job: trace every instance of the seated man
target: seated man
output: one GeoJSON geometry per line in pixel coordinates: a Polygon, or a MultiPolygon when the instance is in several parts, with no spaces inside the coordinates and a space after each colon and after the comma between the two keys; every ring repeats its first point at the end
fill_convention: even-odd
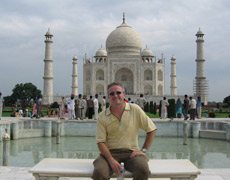
{"type": "Polygon", "coordinates": [[[110,102],[110,107],[104,112],[100,113],[97,123],[96,136],[98,147],[101,153],[99,157],[94,161],[94,170],[92,178],[95,180],[105,180],[110,179],[110,176],[114,173],[121,176],[120,170],[123,167],[119,164],[124,161],[125,169],[133,173],[134,180],[147,180],[150,173],[148,165],[148,160],[145,155],[147,151],[150,147],[154,138],[156,131],[156,127],[152,121],[143,111],[138,105],[124,102],[125,95],[123,86],[118,83],[113,83],[108,86],[107,90],[108,94],[108,98],[110,102]],[[146,133],[146,138],[141,151],[138,147],[138,139],[139,129],[143,129],[146,133]]]}

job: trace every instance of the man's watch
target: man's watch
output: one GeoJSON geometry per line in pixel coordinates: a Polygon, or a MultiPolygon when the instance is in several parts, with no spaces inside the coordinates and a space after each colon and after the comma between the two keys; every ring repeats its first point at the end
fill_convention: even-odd
{"type": "Polygon", "coordinates": [[[147,149],[145,148],[144,147],[141,151],[145,153],[147,152],[147,149]]]}

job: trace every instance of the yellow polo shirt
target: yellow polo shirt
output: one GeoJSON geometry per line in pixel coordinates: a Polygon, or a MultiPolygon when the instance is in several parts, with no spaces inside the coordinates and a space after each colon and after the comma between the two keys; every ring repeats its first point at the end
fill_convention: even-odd
{"type": "Polygon", "coordinates": [[[126,149],[137,150],[139,149],[138,144],[138,139],[139,129],[142,129],[147,133],[157,129],[155,125],[152,121],[143,111],[138,105],[134,104],[126,103],[125,108],[125,109],[120,120],[114,115],[110,112],[110,108],[107,108],[106,111],[101,112],[98,117],[97,123],[96,134],[96,139],[97,143],[104,142],[108,148],[109,149],[126,149]]]}

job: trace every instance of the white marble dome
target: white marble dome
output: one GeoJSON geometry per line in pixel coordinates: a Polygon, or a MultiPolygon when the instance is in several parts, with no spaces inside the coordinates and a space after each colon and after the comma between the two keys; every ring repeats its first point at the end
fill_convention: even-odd
{"type": "Polygon", "coordinates": [[[141,55],[144,57],[154,57],[154,56],[151,50],[147,48],[146,48],[142,51],[141,55]]]}
{"type": "Polygon", "coordinates": [[[139,54],[142,48],[142,40],[138,33],[132,29],[133,28],[129,26],[124,22],[119,26],[115,29],[115,30],[111,32],[107,38],[106,43],[106,49],[109,51],[115,49],[121,49],[125,47],[137,51],[139,51],[139,54]]]}
{"type": "Polygon", "coordinates": [[[99,48],[96,52],[95,56],[102,57],[108,56],[107,55],[106,49],[105,51],[103,48],[99,48]]]}

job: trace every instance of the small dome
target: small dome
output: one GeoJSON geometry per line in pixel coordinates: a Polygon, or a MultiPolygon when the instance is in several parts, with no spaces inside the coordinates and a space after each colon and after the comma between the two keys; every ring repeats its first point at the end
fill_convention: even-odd
{"type": "Polygon", "coordinates": [[[175,58],[174,54],[171,58],[171,60],[176,60],[176,56],[175,58]]]}
{"type": "Polygon", "coordinates": [[[74,55],[73,60],[78,60],[77,56],[75,56],[74,55]]]}
{"type": "Polygon", "coordinates": [[[147,48],[146,48],[142,51],[141,56],[148,57],[154,57],[154,56],[151,50],[147,48]]]}
{"type": "Polygon", "coordinates": [[[53,35],[50,31],[50,30],[49,28],[45,35],[46,36],[53,36],[53,35]]]}
{"type": "Polygon", "coordinates": [[[200,27],[196,35],[203,35],[205,34],[201,31],[200,27]]]}
{"type": "Polygon", "coordinates": [[[103,57],[107,56],[107,51],[102,48],[99,48],[97,51],[95,56],[99,57],[103,57]]]}

